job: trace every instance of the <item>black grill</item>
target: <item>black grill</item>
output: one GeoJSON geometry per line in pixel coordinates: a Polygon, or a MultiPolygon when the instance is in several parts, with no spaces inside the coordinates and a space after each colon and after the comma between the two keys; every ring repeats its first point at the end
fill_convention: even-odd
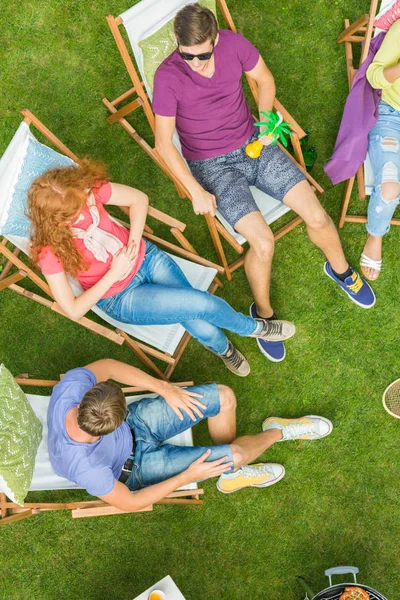
{"type": "Polygon", "coordinates": [[[369,587],[358,583],[349,583],[345,584],[335,585],[322,591],[313,598],[313,600],[339,600],[340,596],[344,591],[346,587],[352,587],[356,586],[368,592],[370,596],[370,600],[387,600],[383,595],[369,587]]]}

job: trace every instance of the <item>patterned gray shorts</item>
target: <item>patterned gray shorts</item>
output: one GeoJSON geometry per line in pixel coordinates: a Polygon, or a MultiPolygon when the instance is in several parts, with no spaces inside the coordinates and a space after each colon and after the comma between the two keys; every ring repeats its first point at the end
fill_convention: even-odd
{"type": "Polygon", "coordinates": [[[225,219],[234,227],[239,220],[248,214],[259,210],[248,186],[254,186],[281,202],[289,190],[306,178],[292,161],[277,145],[264,147],[258,159],[249,158],[245,151],[246,144],[257,139],[257,132],[255,132],[250,140],[238,149],[227,154],[207,159],[187,161],[192,174],[204,189],[216,197],[218,209],[225,219]]]}

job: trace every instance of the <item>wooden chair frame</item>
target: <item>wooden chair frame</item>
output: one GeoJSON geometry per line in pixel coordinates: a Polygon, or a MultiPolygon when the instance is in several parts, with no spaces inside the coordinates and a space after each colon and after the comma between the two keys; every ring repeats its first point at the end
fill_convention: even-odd
{"type": "MultiPolygon", "coordinates": [[[[174,183],[179,197],[191,199],[190,193],[184,186],[172,173],[153,147],[143,139],[125,117],[139,108],[143,108],[150,127],[154,134],[155,128],[155,118],[149,99],[134,63],[119,29],[122,24],[122,19],[108,14],[107,21],[112,33],[133,85],[129,90],[111,101],[104,97],[102,101],[111,114],[106,120],[110,125],[118,122],[174,183]],[[133,100],[119,108],[117,107],[133,96],[137,96],[133,100]]],[[[222,243],[223,238],[239,254],[243,255],[243,248],[218,219],[205,214],[206,221],[218,258],[219,264],[223,267],[228,280],[232,280],[232,273],[243,265],[245,256],[241,256],[232,263],[228,263],[222,243]]],[[[292,143],[296,159],[283,147],[279,144],[281,148],[298,167],[310,182],[313,191],[323,193],[323,189],[308,173],[306,169],[300,141],[306,134],[294,119],[276,98],[273,107],[280,111],[286,121],[292,123],[292,143]]],[[[233,32],[237,31],[225,0],[216,0],[227,27],[233,32]]],[[[297,216],[274,233],[276,241],[302,222],[301,217],[297,216]]],[[[258,106],[258,89],[255,81],[246,76],[250,88],[255,101],[258,106]]]]}
{"type": "MultiPolygon", "coordinates": [[[[12,250],[6,245],[10,242],[4,236],[0,244],[0,256],[3,255],[7,261],[0,275],[0,291],[8,288],[53,310],[66,317],[53,298],[48,284],[34,271],[19,258],[20,251],[17,247],[12,250]],[[29,291],[17,284],[26,277],[32,280],[50,299],[29,291]],[[9,275],[13,267],[17,268],[9,275]]],[[[160,378],[168,380],[172,374],[190,339],[190,334],[185,333],[173,355],[158,350],[148,345],[134,339],[122,330],[115,330],[108,326],[99,324],[85,316],[77,321],[82,326],[120,345],[126,343],[144,364],[160,378]],[[154,362],[151,357],[161,360],[167,364],[163,372],[154,362]]],[[[225,272],[222,267],[209,261],[198,255],[183,233],[186,227],[184,223],[150,206],[147,214],[159,222],[168,225],[171,233],[179,243],[180,247],[155,235],[153,230],[146,224],[143,236],[168,251],[204,266],[212,267],[221,273],[225,272]]],[[[50,142],[60,151],[75,161],[79,160],[40,120],[27,109],[22,109],[22,113],[27,124],[32,125],[50,142]]],[[[208,291],[213,294],[218,287],[222,287],[220,280],[215,277],[208,291]]],[[[126,222],[118,220],[122,225],[127,226],[126,222]]],[[[124,211],[128,214],[128,210],[124,211]]]]}
{"type": "MultiPolygon", "coordinates": [[[[27,518],[46,511],[61,510],[70,510],[73,518],[80,518],[100,516],[120,514],[127,514],[128,511],[122,511],[100,500],[93,500],[78,502],[58,503],[28,502],[22,507],[8,500],[5,494],[0,491],[0,525],[4,525],[27,518]]],[[[156,504],[192,505],[200,505],[205,502],[199,496],[204,494],[204,490],[198,488],[191,490],[177,490],[169,494],[156,504]]],[[[39,387],[52,387],[57,384],[60,380],[47,380],[31,379],[27,374],[23,374],[15,378],[18,384],[39,387]]],[[[149,390],[136,387],[126,387],[122,388],[124,393],[141,393],[149,390]]],[[[173,384],[184,387],[193,385],[192,381],[173,384]]],[[[145,512],[154,510],[152,504],[139,511],[134,512],[145,512]]],[[[32,493],[41,493],[39,492],[29,492],[32,493]]]]}
{"type": "MultiPolygon", "coordinates": [[[[369,13],[363,15],[351,24],[348,18],[344,20],[345,29],[340,34],[337,39],[337,43],[344,43],[346,59],[346,65],[349,88],[351,90],[352,83],[357,70],[354,66],[353,57],[353,43],[363,43],[359,66],[364,62],[368,54],[371,41],[374,31],[374,20],[376,16],[379,0],[371,0],[369,13]]],[[[365,201],[366,197],[365,181],[364,176],[364,166],[361,166],[356,175],[350,178],[346,183],[340,213],[338,228],[342,228],[345,222],[356,223],[367,223],[367,217],[365,216],[348,214],[348,209],[355,180],[357,179],[358,194],[360,201],[365,201]]],[[[400,219],[391,219],[391,225],[400,226],[400,219]]]]}

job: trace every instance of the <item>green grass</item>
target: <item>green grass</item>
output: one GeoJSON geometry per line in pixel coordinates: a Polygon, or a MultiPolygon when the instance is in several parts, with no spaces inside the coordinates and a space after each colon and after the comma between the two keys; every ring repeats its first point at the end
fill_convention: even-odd
{"type": "MultiPolygon", "coordinates": [[[[393,229],[385,241],[383,274],[374,286],[379,300],[372,312],[356,308],[322,273],[323,256],[310,243],[303,225],[277,242],[272,287],[273,302],[280,314],[295,321],[299,333],[287,343],[287,360],[279,365],[268,363],[259,353],[253,340],[233,339],[251,362],[252,374],[242,381],[221,368],[220,362],[192,340],[174,374],[175,380],[193,378],[197,383],[215,380],[232,386],[238,397],[238,433],[257,433],[266,415],[296,416],[319,413],[330,418],[336,426],[331,436],[322,442],[277,444],[262,459],[284,463],[288,475],[278,486],[265,490],[247,490],[229,497],[217,492],[214,481],[204,483],[206,502],[200,507],[158,506],[152,513],[73,521],[68,513],[48,513],[0,529],[0,598],[6,600],[129,600],[169,573],[189,600],[236,600],[255,597],[271,600],[297,600],[304,597],[294,578],[302,574],[317,592],[325,586],[324,569],[341,563],[360,566],[360,580],[394,600],[399,588],[399,423],[383,412],[380,397],[387,384],[398,376],[399,285],[398,254],[400,231],[393,229]]],[[[0,151],[4,151],[20,121],[19,108],[28,107],[78,155],[88,154],[108,162],[112,179],[144,189],[153,204],[188,223],[187,236],[204,256],[215,258],[203,219],[194,217],[189,203],[178,198],[171,183],[120,127],[106,125],[102,96],[116,97],[131,85],[104,18],[107,13],[118,14],[130,6],[128,1],[47,0],[43,2],[9,2],[2,7],[2,63],[0,151]]],[[[276,78],[278,97],[311,135],[320,156],[312,174],[327,189],[321,201],[337,221],[343,186],[332,187],[321,169],[333,147],[347,90],[344,48],[335,43],[345,16],[353,20],[368,9],[368,0],[285,0],[281,2],[227,0],[238,28],[258,46],[276,78]]],[[[108,356],[139,365],[127,348],[114,345],[34,303],[7,290],[0,294],[0,358],[14,373],[27,372],[36,377],[56,378],[60,372],[108,356]]],[[[239,310],[246,312],[252,299],[242,270],[220,293],[239,310]]],[[[346,225],[340,233],[348,259],[357,264],[366,233],[361,225],[346,225]]],[[[83,492],[35,493],[37,500],[85,499],[83,492]]],[[[206,425],[197,426],[194,439],[200,444],[208,441],[206,425]]],[[[147,132],[143,117],[138,119],[137,130],[147,132]]],[[[360,211],[356,198],[350,209],[360,211]]]]}

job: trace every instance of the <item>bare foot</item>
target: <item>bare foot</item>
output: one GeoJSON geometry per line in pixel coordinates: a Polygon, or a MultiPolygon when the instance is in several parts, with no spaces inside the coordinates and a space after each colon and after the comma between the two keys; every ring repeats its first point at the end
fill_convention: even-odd
{"type": "MultiPolygon", "coordinates": [[[[364,247],[363,252],[368,258],[379,261],[382,257],[382,237],[371,236],[369,233],[366,243],[364,247]]],[[[377,279],[379,275],[380,271],[371,267],[361,267],[362,272],[368,279],[373,280],[377,279]]]]}

